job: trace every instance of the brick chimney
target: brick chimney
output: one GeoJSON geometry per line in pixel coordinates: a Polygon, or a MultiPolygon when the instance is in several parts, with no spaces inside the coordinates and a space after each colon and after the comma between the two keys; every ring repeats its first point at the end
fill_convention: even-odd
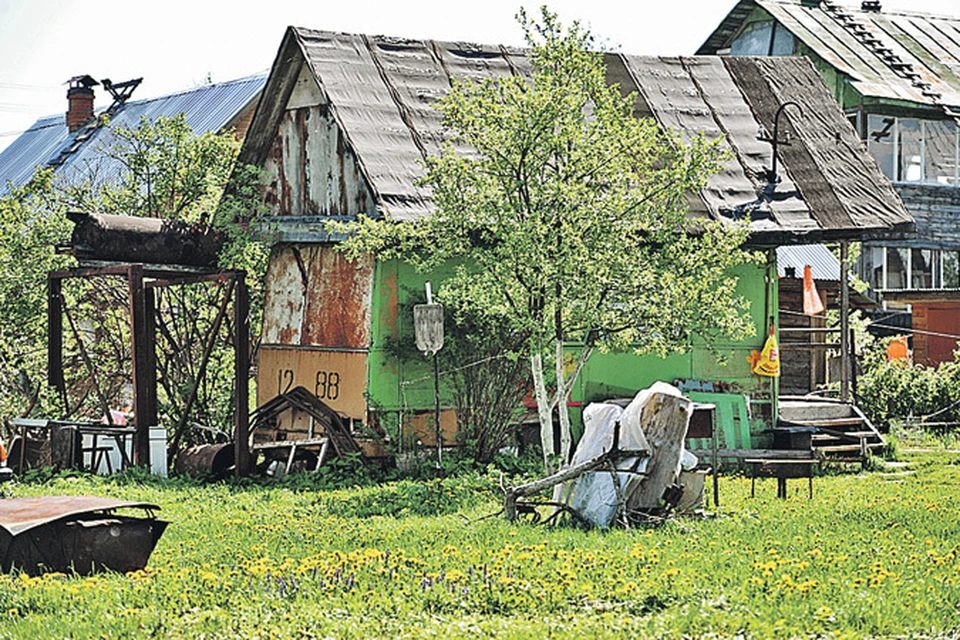
{"type": "Polygon", "coordinates": [[[92,87],[98,85],[98,82],[88,75],[72,77],[68,82],[70,86],[67,93],[68,107],[66,114],[66,123],[70,133],[74,133],[85,125],[94,115],[94,92],[92,87]]]}

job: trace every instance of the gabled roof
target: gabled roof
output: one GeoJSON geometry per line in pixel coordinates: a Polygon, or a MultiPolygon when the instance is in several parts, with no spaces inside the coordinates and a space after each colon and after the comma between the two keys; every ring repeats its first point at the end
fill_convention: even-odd
{"type": "Polygon", "coordinates": [[[960,17],[941,17],[915,13],[867,11],[829,1],[815,2],[796,0],[740,0],[696,53],[711,55],[729,47],[755,8],[763,9],[819,57],[849,78],[852,86],[865,97],[905,101],[960,112],[960,17]]]}
{"type": "MultiPolygon", "coordinates": [[[[689,138],[702,130],[711,136],[724,137],[732,158],[691,203],[691,215],[721,220],[751,216],[755,242],[775,244],[861,237],[911,227],[913,222],[886,178],[869,155],[810,62],[800,58],[661,58],[606,54],[608,80],[637,95],[636,115],[649,116],[689,138]],[[772,187],[761,176],[771,163],[771,146],[756,139],[760,124],[772,132],[777,108],[790,99],[803,108],[803,116],[789,108],[781,120],[781,130],[790,128],[792,146],[780,145],[781,182],[772,187]]],[[[422,159],[438,151],[446,133],[433,103],[448,91],[453,78],[472,78],[531,73],[525,50],[494,46],[332,33],[290,27],[285,36],[241,153],[241,162],[261,165],[267,159],[293,87],[305,62],[329,104],[330,112],[348,141],[375,196],[379,213],[398,220],[413,220],[429,214],[433,207],[429,191],[414,184],[423,173],[422,159]]]]}
{"type": "Polygon", "coordinates": [[[100,181],[113,180],[122,172],[121,163],[103,151],[116,143],[113,127],[136,128],[144,117],[152,121],[161,116],[172,117],[182,112],[195,132],[219,131],[234,121],[260,93],[266,81],[266,74],[205,86],[161,97],[127,102],[112,115],[108,126],[83,128],[72,134],[68,131],[63,114],[41,118],[0,154],[0,195],[7,192],[11,181],[16,187],[25,184],[38,166],[57,163],[54,168],[58,176],[69,181],[92,179],[100,181]]]}

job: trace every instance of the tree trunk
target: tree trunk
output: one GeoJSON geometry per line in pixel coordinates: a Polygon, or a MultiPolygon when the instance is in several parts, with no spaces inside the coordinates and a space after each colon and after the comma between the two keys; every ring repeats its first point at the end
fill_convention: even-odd
{"type": "Polygon", "coordinates": [[[543,374],[543,364],[542,355],[538,348],[532,346],[530,360],[540,427],[540,433],[546,474],[552,474],[554,470],[552,459],[554,452],[552,415],[552,408],[548,397],[543,374]]]}
{"type": "Polygon", "coordinates": [[[556,356],[555,368],[556,372],[557,399],[556,404],[558,408],[560,427],[560,444],[561,468],[565,467],[570,461],[570,452],[572,444],[572,437],[567,398],[567,393],[563,392],[567,388],[564,369],[564,344],[561,338],[557,338],[555,346],[556,356]]]}

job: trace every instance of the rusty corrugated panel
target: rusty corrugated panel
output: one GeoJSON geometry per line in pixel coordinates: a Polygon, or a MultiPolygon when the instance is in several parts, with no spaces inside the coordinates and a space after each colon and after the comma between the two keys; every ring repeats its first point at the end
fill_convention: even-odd
{"type": "Polygon", "coordinates": [[[311,246],[303,249],[308,280],[307,298],[300,344],[355,349],[367,349],[370,344],[371,303],[373,286],[373,258],[368,255],[355,261],[348,260],[344,254],[331,246],[311,246]]]}
{"type": "Polygon", "coordinates": [[[368,256],[356,261],[350,261],[333,246],[315,245],[295,245],[280,248],[274,252],[269,267],[263,323],[263,340],[265,345],[297,345],[366,350],[370,342],[371,303],[373,284],[373,258],[368,256]]]}
{"type": "Polygon", "coordinates": [[[0,499],[0,526],[12,535],[17,535],[35,527],[41,526],[55,520],[92,512],[109,511],[125,508],[135,508],[159,510],[159,506],[151,503],[122,501],[98,497],[72,496],[43,496],[41,497],[32,497],[0,499]]]}
{"type": "Polygon", "coordinates": [[[303,322],[303,313],[307,283],[305,267],[301,268],[302,257],[298,260],[299,248],[294,246],[282,246],[274,248],[269,264],[265,287],[266,291],[262,324],[262,341],[267,344],[299,345],[303,322]]]}

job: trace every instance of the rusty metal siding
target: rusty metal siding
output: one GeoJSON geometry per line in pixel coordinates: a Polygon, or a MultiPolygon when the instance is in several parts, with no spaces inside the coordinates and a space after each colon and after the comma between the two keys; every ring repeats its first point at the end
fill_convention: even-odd
{"type": "Polygon", "coordinates": [[[312,346],[356,350],[368,349],[370,342],[371,303],[373,284],[373,258],[368,256],[358,261],[350,261],[332,246],[316,245],[278,247],[272,256],[268,273],[263,325],[263,341],[265,345],[312,346]]]}
{"type": "Polygon", "coordinates": [[[301,344],[357,349],[367,349],[370,343],[370,316],[373,281],[373,258],[369,255],[356,262],[350,261],[340,252],[330,246],[317,246],[305,251],[308,279],[308,292],[301,344]]]}

